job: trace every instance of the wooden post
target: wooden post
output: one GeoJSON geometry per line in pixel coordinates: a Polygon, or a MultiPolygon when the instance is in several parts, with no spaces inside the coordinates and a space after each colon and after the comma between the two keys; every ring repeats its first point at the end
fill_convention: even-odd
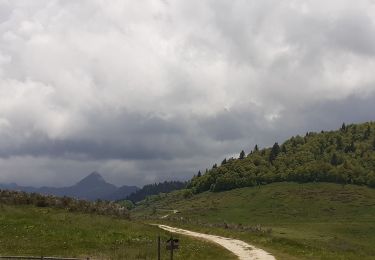
{"type": "Polygon", "coordinates": [[[161,260],[161,242],[160,235],[158,235],[158,260],[161,260]]]}
{"type": "Polygon", "coordinates": [[[174,245],[174,241],[172,236],[171,239],[171,245],[170,256],[170,260],[173,260],[173,255],[174,245]]]}

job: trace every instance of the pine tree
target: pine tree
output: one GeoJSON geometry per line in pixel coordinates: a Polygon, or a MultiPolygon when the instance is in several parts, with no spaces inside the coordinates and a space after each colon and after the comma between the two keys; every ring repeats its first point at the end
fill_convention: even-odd
{"type": "Polygon", "coordinates": [[[217,164],[215,163],[212,168],[215,169],[217,168],[217,164]]]}
{"type": "Polygon", "coordinates": [[[254,148],[254,152],[258,152],[259,150],[257,143],[254,148]]]}
{"type": "Polygon", "coordinates": [[[341,127],[341,130],[344,131],[346,130],[346,126],[344,122],[341,127]]]}
{"type": "Polygon", "coordinates": [[[245,157],[245,152],[242,150],[240,153],[239,159],[244,159],[245,157]]]}
{"type": "Polygon", "coordinates": [[[200,169],[197,175],[197,177],[201,177],[201,174],[202,176],[200,169]]]}
{"type": "Polygon", "coordinates": [[[225,165],[227,162],[226,158],[224,158],[224,159],[221,163],[221,165],[225,165]]]}
{"type": "Polygon", "coordinates": [[[280,148],[277,142],[276,142],[273,146],[270,153],[269,160],[271,162],[276,159],[276,158],[280,152],[280,148]]]}

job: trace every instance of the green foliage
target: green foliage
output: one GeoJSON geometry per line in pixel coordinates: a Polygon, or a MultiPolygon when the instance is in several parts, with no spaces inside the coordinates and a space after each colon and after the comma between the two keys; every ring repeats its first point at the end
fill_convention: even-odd
{"type": "MultiPolygon", "coordinates": [[[[126,200],[129,200],[135,203],[145,199],[147,197],[152,195],[156,195],[160,193],[167,193],[176,190],[184,189],[185,188],[187,184],[186,182],[176,181],[167,181],[159,183],[145,185],[145,186],[133,193],[128,196],[127,196],[126,200]]],[[[200,178],[200,170],[197,177],[200,178]]]]}
{"type": "MultiPolygon", "coordinates": [[[[342,185],[331,183],[303,183],[303,184],[283,182],[268,185],[230,190],[218,193],[214,192],[206,192],[195,195],[188,199],[182,197],[181,193],[175,192],[154,202],[153,206],[161,209],[166,208],[179,210],[179,214],[171,215],[168,220],[169,224],[183,228],[241,239],[272,253],[278,259],[325,259],[329,260],[346,259],[374,259],[375,251],[375,189],[356,185],[342,185]],[[256,232],[256,226],[265,230],[273,229],[270,233],[256,232]]],[[[331,165],[327,163],[322,166],[315,164],[305,168],[307,169],[319,167],[311,172],[320,172],[324,174],[331,165]]],[[[151,207],[142,206],[135,209],[137,214],[144,215],[151,214],[151,207]]],[[[336,168],[357,168],[353,164],[343,164],[336,168]]],[[[375,186],[374,172],[372,172],[372,179],[375,186]]],[[[160,216],[166,214],[162,212],[160,216]]]]}
{"type": "Polygon", "coordinates": [[[226,164],[227,162],[226,158],[225,157],[221,164],[222,165],[226,164]]]}
{"type": "Polygon", "coordinates": [[[134,208],[135,206],[133,202],[129,200],[124,200],[116,202],[121,205],[127,209],[130,210],[134,208]]]}
{"type": "Polygon", "coordinates": [[[72,212],[91,213],[99,215],[106,215],[119,217],[129,219],[130,215],[128,209],[117,203],[99,200],[95,202],[92,202],[84,200],[80,200],[67,197],[58,197],[50,195],[43,195],[35,193],[30,193],[15,191],[4,190],[0,190],[0,204],[11,205],[33,205],[42,208],[48,207],[52,208],[63,209],[72,212]]]}
{"type": "Polygon", "coordinates": [[[277,142],[276,142],[273,146],[270,152],[269,159],[270,162],[272,163],[276,158],[280,152],[281,150],[277,142]]]}
{"type": "Polygon", "coordinates": [[[189,183],[189,187],[196,193],[207,191],[221,191],[230,189],[284,181],[311,182],[331,182],[343,184],[349,183],[373,187],[373,172],[375,172],[375,122],[369,122],[362,124],[343,124],[339,130],[316,133],[309,132],[303,137],[297,135],[287,140],[281,145],[275,143],[272,148],[259,149],[258,145],[255,146],[253,152],[239,160],[231,159],[223,161],[220,167],[215,164],[213,168],[205,173],[201,178],[193,178],[189,183]]]}
{"type": "Polygon", "coordinates": [[[346,126],[344,122],[341,127],[341,131],[345,131],[346,130],[346,126]]]}
{"type": "Polygon", "coordinates": [[[331,164],[334,166],[336,166],[342,163],[342,160],[340,160],[336,153],[334,153],[331,158],[331,164]]]}
{"type": "Polygon", "coordinates": [[[244,159],[245,157],[245,153],[243,149],[240,153],[239,159],[244,159]]]}
{"type": "MultiPolygon", "coordinates": [[[[164,241],[170,238],[170,234],[154,226],[109,216],[99,216],[95,214],[86,214],[47,207],[42,208],[29,205],[19,205],[13,206],[0,204],[0,255],[52,256],[69,257],[76,257],[80,259],[102,259],[121,260],[128,259],[132,260],[141,259],[149,260],[157,258],[157,238],[160,234],[163,245],[161,253],[162,259],[169,259],[169,253],[164,246],[164,241]]],[[[184,260],[189,259],[193,260],[198,259],[236,259],[228,251],[218,246],[188,237],[177,236],[181,239],[180,249],[175,252],[174,259],[184,260]]]]}

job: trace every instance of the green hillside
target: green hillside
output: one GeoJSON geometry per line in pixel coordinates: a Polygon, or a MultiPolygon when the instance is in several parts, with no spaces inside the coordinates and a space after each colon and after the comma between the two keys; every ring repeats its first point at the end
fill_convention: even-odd
{"type": "MultiPolygon", "coordinates": [[[[159,233],[163,242],[171,236],[166,232],[162,231],[156,227],[116,217],[88,214],[47,207],[38,207],[31,205],[6,205],[0,203],[0,255],[56,256],[77,257],[85,258],[89,256],[93,259],[156,259],[157,237],[159,233]]],[[[180,241],[181,247],[175,254],[175,259],[198,259],[202,256],[206,259],[235,259],[233,255],[221,248],[209,243],[205,243],[184,237],[180,241]]],[[[169,255],[162,243],[162,259],[168,259],[169,255]]]]}
{"type": "Polygon", "coordinates": [[[224,159],[220,166],[215,165],[203,175],[199,174],[193,177],[188,186],[194,194],[206,191],[220,191],[243,187],[249,187],[276,182],[293,181],[302,183],[319,181],[346,184],[366,185],[370,187],[375,187],[375,122],[360,124],[342,125],[340,130],[319,133],[309,132],[304,137],[298,136],[293,137],[281,144],[275,143],[272,148],[260,149],[257,145],[247,156],[243,150],[238,159],[224,159]]]}
{"type": "Polygon", "coordinates": [[[205,232],[239,238],[256,245],[271,252],[279,259],[372,259],[375,254],[374,243],[375,245],[375,189],[353,185],[342,185],[330,183],[311,183],[303,184],[285,182],[253,187],[243,188],[222,192],[205,192],[195,195],[187,190],[151,197],[139,204],[132,214],[137,217],[151,221],[163,221],[169,224],[205,232]],[[167,214],[167,209],[177,209],[179,213],[170,215],[162,220],[160,217],[167,214]]]}

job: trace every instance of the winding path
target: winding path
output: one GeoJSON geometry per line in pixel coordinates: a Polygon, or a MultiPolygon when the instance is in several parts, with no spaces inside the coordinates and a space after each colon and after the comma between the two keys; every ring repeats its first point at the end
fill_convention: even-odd
{"type": "Polygon", "coordinates": [[[244,242],[239,240],[212,235],[200,233],[182,229],[172,227],[164,225],[156,225],[160,228],[167,231],[180,234],[198,238],[204,239],[218,244],[230,251],[234,254],[237,255],[240,260],[276,260],[276,258],[270,254],[263,250],[255,247],[244,242]]]}

